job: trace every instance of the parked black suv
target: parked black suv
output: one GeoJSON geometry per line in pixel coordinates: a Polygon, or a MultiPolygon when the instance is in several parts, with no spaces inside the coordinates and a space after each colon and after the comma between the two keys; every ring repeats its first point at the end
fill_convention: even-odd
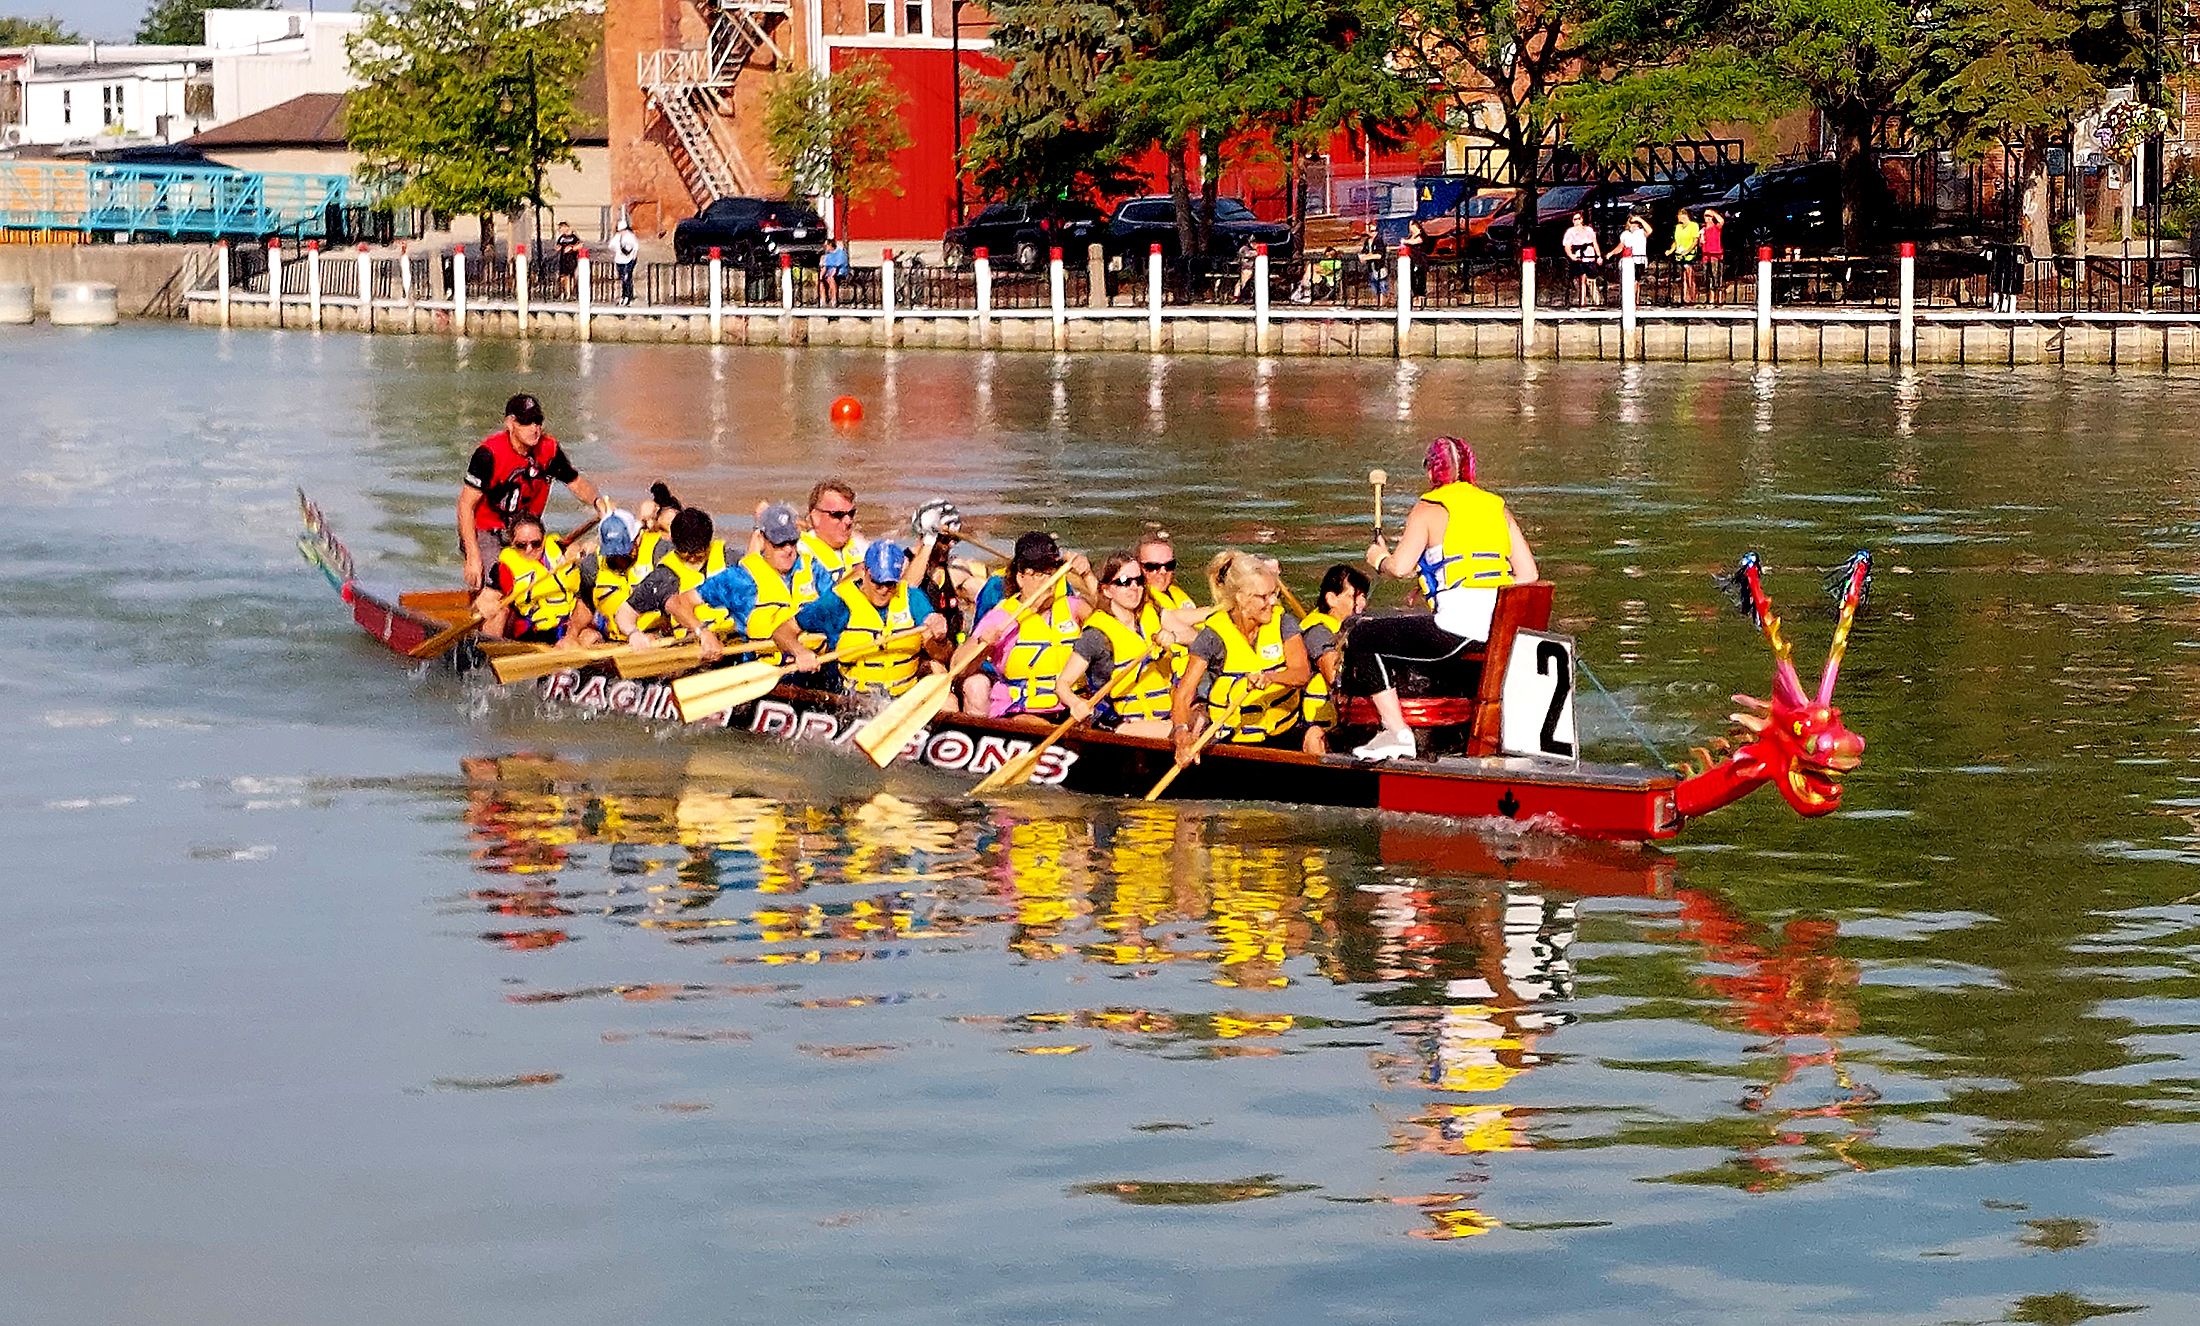
{"type": "MultiPolygon", "coordinates": [[[[1160,244],[1165,257],[1176,258],[1180,251],[1174,200],[1167,195],[1154,195],[1122,201],[1109,221],[1103,243],[1107,252],[1128,262],[1143,262],[1151,244],[1160,244]]],[[[1287,226],[1260,221],[1242,201],[1227,197],[1217,199],[1208,257],[1234,259],[1245,242],[1268,244],[1270,258],[1277,262],[1292,256],[1292,234],[1287,226]]]]}
{"type": "Polygon", "coordinates": [[[1088,204],[1059,201],[1005,201],[988,204],[967,223],[949,228],[943,236],[943,261],[952,268],[968,264],[977,248],[985,248],[992,263],[1031,271],[1045,267],[1050,248],[1061,247],[1065,262],[1074,267],[1083,264],[1088,247],[1098,239],[1106,224],[1100,212],[1088,204]]]}
{"type": "Polygon", "coordinates": [[[720,248],[724,260],[737,266],[754,266],[762,262],[776,262],[779,253],[791,253],[798,262],[814,262],[826,246],[827,232],[823,220],[806,203],[739,196],[714,200],[697,215],[677,222],[673,238],[675,260],[681,264],[706,261],[712,246],[720,248]]]}
{"type": "Polygon", "coordinates": [[[1812,256],[1838,252],[1842,247],[1841,202],[1837,164],[1829,160],[1773,168],[1739,182],[1719,199],[1706,205],[1717,208],[1725,219],[1724,242],[1728,254],[1753,256],[1758,247],[1768,245],[1781,253],[1793,248],[1812,256]]]}

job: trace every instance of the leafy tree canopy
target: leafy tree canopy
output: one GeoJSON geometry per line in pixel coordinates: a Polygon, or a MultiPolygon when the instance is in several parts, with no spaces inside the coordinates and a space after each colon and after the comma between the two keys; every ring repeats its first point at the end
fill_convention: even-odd
{"type": "Polygon", "coordinates": [[[809,69],[788,75],[774,82],[765,98],[764,125],[768,152],[790,190],[810,197],[829,193],[843,202],[855,203],[884,191],[898,197],[903,193],[894,156],[913,142],[903,122],[903,99],[880,60],[860,56],[828,74],[809,69]]]}
{"type": "Polygon", "coordinates": [[[392,203],[484,218],[511,213],[533,198],[544,166],[575,162],[576,96],[600,29],[566,0],[390,0],[366,7],[367,24],[348,41],[352,68],[364,85],[350,96],[346,119],[348,139],[361,158],[361,177],[393,185],[392,203]]]}
{"type": "Polygon", "coordinates": [[[56,16],[32,18],[0,16],[0,47],[42,44],[67,44],[83,41],[81,35],[66,27],[64,21],[56,16]]]}

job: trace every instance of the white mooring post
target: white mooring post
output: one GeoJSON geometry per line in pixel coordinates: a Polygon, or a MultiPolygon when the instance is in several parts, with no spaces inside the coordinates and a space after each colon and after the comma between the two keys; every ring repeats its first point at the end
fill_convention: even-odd
{"type": "Polygon", "coordinates": [[[1149,246],[1147,277],[1149,349],[1153,353],[1159,353],[1163,347],[1163,308],[1164,298],[1163,275],[1163,252],[1160,244],[1154,243],[1149,246]]]}
{"type": "Polygon", "coordinates": [[[231,308],[232,256],[230,243],[226,239],[217,242],[216,248],[217,270],[217,304],[219,325],[225,328],[231,324],[231,308]]]}
{"type": "Polygon", "coordinates": [[[1406,356],[1408,339],[1412,324],[1412,254],[1402,250],[1398,255],[1394,289],[1396,293],[1396,354],[1400,357],[1406,356]]]}
{"type": "Polygon", "coordinates": [[[1620,357],[1622,361],[1639,358],[1639,349],[1637,341],[1637,304],[1639,287],[1638,278],[1639,267],[1630,252],[1622,252],[1620,262],[1621,326],[1620,357]]]}
{"type": "Polygon", "coordinates": [[[1533,353],[1536,330],[1537,295],[1537,254],[1533,246],[1523,246],[1521,253],[1521,352],[1524,357],[1533,353]]]}
{"type": "Polygon", "coordinates": [[[516,318],[516,331],[521,338],[529,336],[531,305],[530,272],[530,259],[527,247],[523,243],[513,247],[516,318]]]}
{"type": "Polygon", "coordinates": [[[577,282],[577,305],[576,318],[578,339],[585,342],[592,338],[592,262],[588,248],[581,246],[578,251],[576,276],[577,282]]]}
{"type": "Polygon", "coordinates": [[[1063,254],[1059,246],[1049,250],[1049,284],[1054,348],[1059,351],[1066,348],[1066,319],[1063,254]]]}
{"type": "Polygon", "coordinates": [[[990,338],[992,309],[992,273],[988,249],[982,246],[973,249],[973,263],[977,327],[980,346],[985,345],[990,338]]]}
{"type": "Polygon", "coordinates": [[[409,335],[418,332],[416,294],[412,279],[412,266],[409,255],[409,244],[400,243],[397,256],[400,294],[406,309],[406,329],[409,335]]]}
{"type": "Polygon", "coordinates": [[[463,245],[455,246],[452,261],[452,322],[454,335],[462,336],[466,335],[467,315],[467,294],[468,288],[466,254],[463,245]]]}
{"type": "MultiPolygon", "coordinates": [[[[783,319],[791,319],[795,301],[795,281],[792,270],[792,254],[781,253],[780,257],[779,274],[779,290],[781,310],[783,319]]],[[[742,303],[746,304],[747,292],[744,291],[742,303]]]]}
{"type": "Polygon", "coordinates": [[[1254,299],[1255,349],[1256,354],[1268,354],[1270,347],[1270,262],[1267,244],[1258,242],[1255,246],[1253,295],[1254,299]]]}
{"type": "Polygon", "coordinates": [[[1891,359],[1896,366],[1913,362],[1915,343],[1915,278],[1916,252],[1914,243],[1904,241],[1899,248],[1899,307],[1897,340],[1891,359]]]}
{"type": "Polygon", "coordinates": [[[886,249],[882,251],[881,280],[882,313],[886,346],[893,346],[896,340],[895,336],[897,300],[896,278],[898,266],[892,249],[886,249]]]}
{"type": "Polygon", "coordinates": [[[285,319],[282,295],[283,285],[283,271],[281,242],[279,237],[268,240],[268,280],[269,298],[274,314],[274,322],[277,327],[285,326],[285,319]]]}
{"type": "Polygon", "coordinates": [[[371,331],[373,326],[372,264],[368,245],[362,242],[355,247],[355,274],[357,285],[360,330],[371,331]]]}
{"type": "Polygon", "coordinates": [[[722,249],[718,245],[709,248],[707,272],[709,286],[708,297],[709,319],[708,323],[711,343],[718,344],[722,342],[724,297],[723,282],[724,267],[722,249]]]}
{"type": "Polygon", "coordinates": [[[1769,246],[1760,246],[1757,256],[1756,324],[1756,355],[1759,361],[1769,361],[1775,358],[1772,317],[1773,297],[1773,249],[1769,246]]]}
{"type": "Polygon", "coordinates": [[[315,330],[322,329],[322,277],[319,241],[309,240],[305,244],[305,255],[310,326],[315,330]]]}

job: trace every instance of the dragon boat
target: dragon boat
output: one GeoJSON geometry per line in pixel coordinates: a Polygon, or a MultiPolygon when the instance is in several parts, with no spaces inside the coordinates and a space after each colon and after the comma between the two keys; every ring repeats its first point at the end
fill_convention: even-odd
{"type": "MultiPolygon", "coordinates": [[[[1542,581],[1501,589],[1488,641],[1453,670],[1454,685],[1401,690],[1427,756],[1376,764],[1282,750],[1213,745],[1167,789],[1171,799],[1274,802],[1409,813],[1486,827],[1516,827],[1600,840],[1651,842],[1673,838],[1686,824],[1768,785],[1803,817],[1825,816],[1840,807],[1843,776],[1860,766],[1865,741],[1846,727],[1832,696],[1854,617],[1869,585],[1870,557],[1859,551],[1829,581],[1839,604],[1839,620],[1815,690],[1806,688],[1752,552],[1724,582],[1769,642],[1773,663],[1770,697],[1737,696],[1736,733],[1692,750],[1693,760],[1676,769],[1581,760],[1573,717],[1574,642],[1549,630],[1553,586],[1542,581]]],[[[396,592],[360,582],[352,556],[302,491],[301,553],[323,572],[365,634],[398,656],[412,658],[471,617],[470,593],[460,588],[396,592]]],[[[1173,766],[1170,742],[1078,727],[1041,755],[1030,783],[1096,796],[1140,796],[1173,766]]],[[[877,702],[784,683],[763,697],[687,726],[830,746],[847,744],[877,710],[877,702]]],[[[916,733],[894,760],[978,779],[1039,746],[1053,726],[1042,721],[947,712],[916,733]]],[[[557,707],[679,727],[682,719],[670,679],[624,679],[608,664],[552,672],[534,682],[541,699],[557,707]]],[[[438,665],[465,672],[501,655],[539,650],[539,645],[469,637],[437,655],[438,665]]],[[[1339,746],[1374,720],[1364,701],[1350,701],[1340,717],[1339,746]]]]}

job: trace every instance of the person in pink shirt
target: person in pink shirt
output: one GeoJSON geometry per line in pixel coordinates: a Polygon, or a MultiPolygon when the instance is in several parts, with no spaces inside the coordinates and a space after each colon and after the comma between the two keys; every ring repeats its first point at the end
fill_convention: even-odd
{"type": "MultiPolygon", "coordinates": [[[[961,683],[964,712],[1002,716],[1029,714],[1058,719],[1066,708],[1055,689],[1072,648],[1082,635],[1084,622],[1091,612],[1091,600],[1075,596],[1066,582],[1060,585],[1045,604],[1019,622],[1032,596],[1041,592],[1066,559],[1054,537],[1034,530],[1018,538],[1006,578],[1014,593],[983,614],[953,657],[949,670],[957,671],[981,656],[985,662],[961,683]]],[[[1071,577],[1091,591],[1089,568],[1082,554],[1070,555],[1071,577]]]]}

